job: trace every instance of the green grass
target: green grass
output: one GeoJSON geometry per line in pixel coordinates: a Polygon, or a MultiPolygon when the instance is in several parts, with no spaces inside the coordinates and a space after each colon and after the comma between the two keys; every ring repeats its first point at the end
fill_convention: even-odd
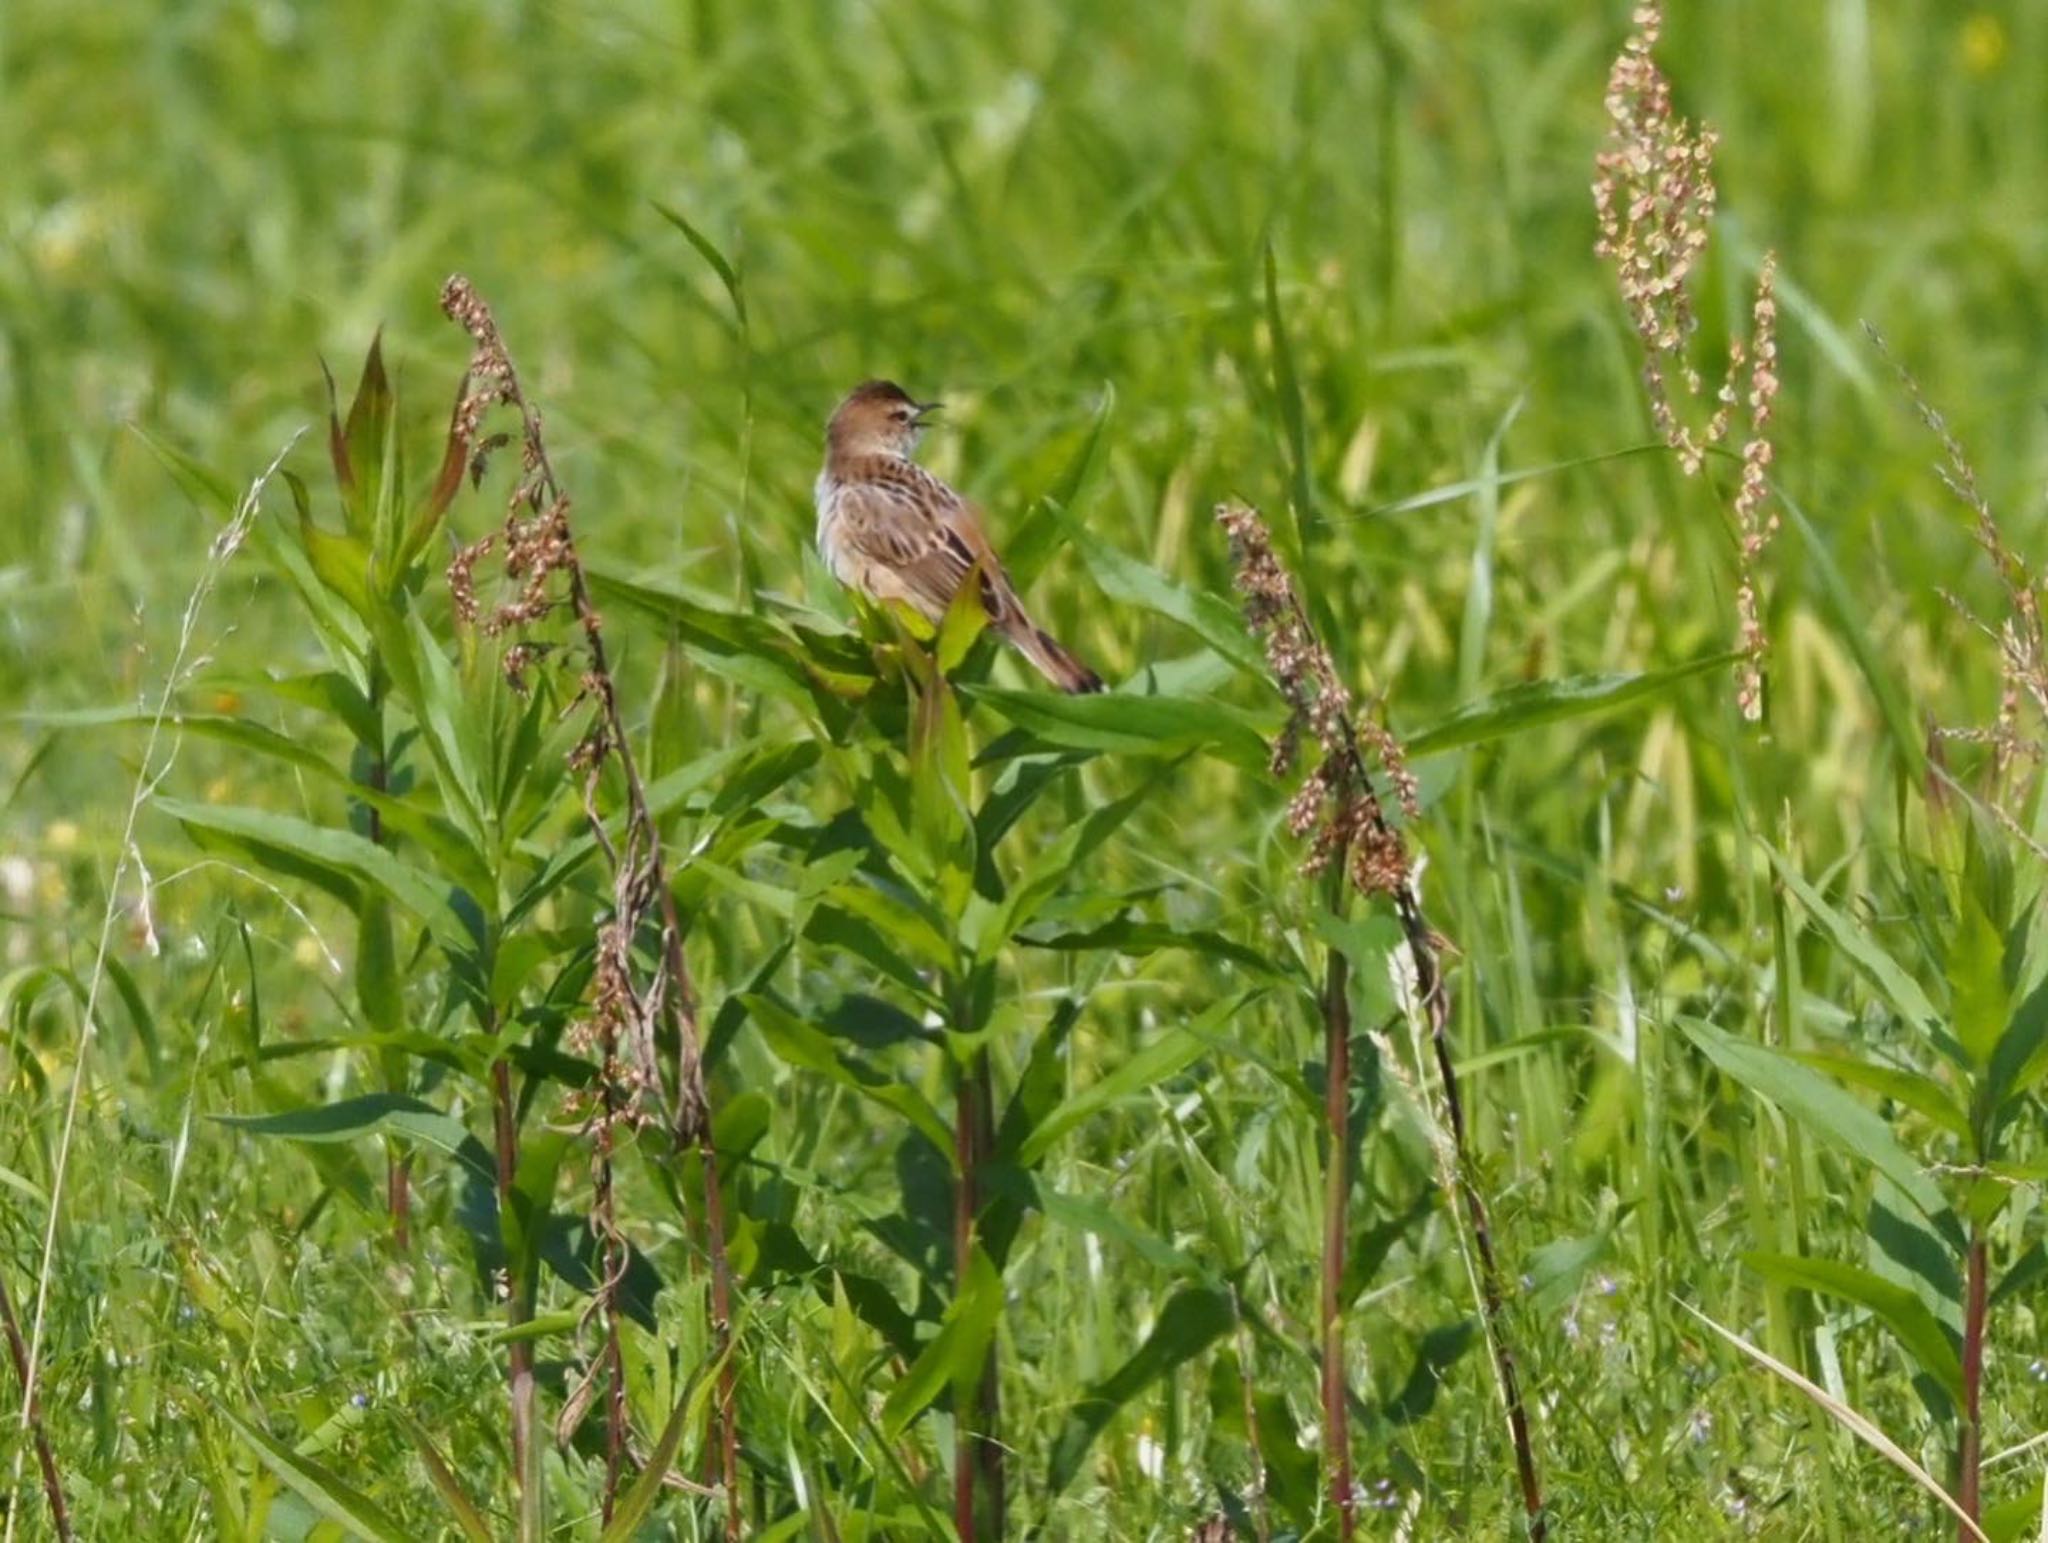
{"type": "MultiPolygon", "coordinates": [[[[1227,496],[1296,517],[1333,642],[1407,737],[1528,678],[1669,670],[1733,638],[1732,467],[1688,483],[1651,440],[1634,339],[1593,244],[1589,182],[1626,6],[1211,0],[1176,6],[952,0],[432,7],[26,0],[0,27],[0,861],[0,1273],[30,1314],[80,1031],[58,969],[89,976],[105,907],[134,995],[109,994],[69,1156],[43,1338],[43,1407],[81,1537],[316,1536],[317,1520],[222,1410],[313,1458],[420,1537],[454,1526],[399,1414],[418,1419],[505,1536],[513,1513],[499,1308],[477,1277],[458,1163],[422,1149],[412,1252],[388,1248],[375,1143],[300,1146],[218,1123],[380,1089],[365,1054],[244,1055],[340,1034],[355,1012],[351,915],[308,884],[261,885],[145,806],[135,850],[153,881],[148,949],[136,869],[108,896],[143,739],[20,716],[156,702],[216,528],[136,429],[244,486],[286,442],[330,521],[319,357],[347,384],[380,324],[422,459],[467,353],[434,300],[458,268],[491,300],[540,404],[592,566],[746,612],[849,614],[809,551],[822,418],[848,384],[881,373],[949,403],[924,459],[984,503],[1000,541],[1062,494],[1086,542],[1059,541],[1030,591],[1042,621],[1103,673],[1274,715],[1271,694],[1161,614],[1113,598],[1095,544],[1229,604],[1229,555],[1208,511],[1227,496]],[[681,214],[737,275],[736,293],[662,209],[681,214]]],[[[1998,616],[1998,585],[1932,470],[1939,454],[1860,325],[1874,322],[1968,445],[2017,550],[2043,539],[2048,11],[2027,5],[1678,3],[1661,56],[1684,108],[1720,128],[1722,212],[1700,294],[1707,338],[1740,326],[1762,249],[1783,263],[1778,483],[1797,510],[1767,558],[1771,715],[1748,729],[1719,671],[1601,716],[1536,725],[1422,758],[1426,900],[1456,953],[1453,1029],[1557,1538],[1921,1536],[1937,1513],[1903,1478],[1682,1313],[1680,1300],[1817,1377],[1946,1480],[1954,1432],[1928,1411],[1897,1342],[1868,1314],[1742,1268],[1745,1251],[1869,1262],[1869,1173],[1718,1071],[1681,1019],[1754,1041],[1926,1053],[1832,930],[1774,886],[1764,840],[1947,1002],[1916,761],[1927,724],[1984,724],[1998,705],[1998,656],[1941,595],[1998,616]]],[[[1178,1538],[1252,1483],[1240,1377],[1281,1460],[1311,1464],[1321,1197],[1319,1025],[1281,988],[1206,1029],[1205,1053],[1052,1141],[1007,1268],[999,1343],[1016,1536],[1178,1538]],[[1077,1400],[1140,1347],[1179,1289],[1222,1280],[1254,1321],[1141,1388],[1053,1494],[1048,1471],[1077,1400]]],[[[744,1454],[751,1522],[806,1537],[920,1536],[860,1514],[948,1516],[949,1420],[931,1412],[887,1450],[865,1431],[901,1372],[828,1272],[868,1275],[922,1322],[952,1297],[945,1171],[896,1114],[784,1054],[751,1018],[720,1045],[713,1097],[762,1096],[767,1124],[737,1184],[744,1454]]],[[[1436,1190],[1429,1094],[1402,1026],[1368,1062],[1353,1236],[1390,1235],[1350,1320],[1354,1452],[1371,1534],[1519,1536],[1510,1454],[1451,1207],[1436,1190]]],[[[1285,958],[1320,950],[1274,781],[1226,757],[1105,753],[1071,776],[998,849],[1007,879],[1089,812],[1150,789],[1052,901],[1040,932],[1142,916],[1285,958]]],[[[1207,954],[1007,950],[988,1044],[1007,1090],[1059,1001],[1079,1004],[1057,1081],[1076,1094],[1251,979],[1207,954]]],[[[869,721],[758,804],[772,826],[687,890],[705,1019],[758,986],[814,824],[877,797],[887,732],[869,721]]],[[[650,777],[752,735],[809,745],[811,719],[668,642],[642,609],[605,602],[650,777]]],[[[245,550],[198,613],[191,708],[251,715],[346,765],[346,739],[236,683],[321,663],[315,633],[276,572],[245,550]]],[[[624,1175],[625,1230],[668,1285],[627,1343],[636,1447],[651,1449],[704,1353],[703,1275],[651,1141],[624,1175]]],[[[344,801],[319,776],[188,734],[158,793],[345,823],[344,801]]],[[[1987,1454],[2048,1430],[2035,1289],[1995,1310],[1985,1377],[1987,1454]]],[[[901,995],[860,959],[806,941],[771,984],[807,1024],[851,994],[901,995]]],[[[596,1340],[570,1282],[541,1276],[543,1423],[596,1340]]],[[[548,1514],[562,1536],[594,1536],[602,1458],[547,1447],[548,1514]]],[[[489,1110],[458,1075],[415,1064],[413,1089],[489,1143],[489,1110]]],[[[1990,1238],[2001,1271],[2041,1241],[2032,1169],[1990,1238]]],[[[940,1054],[895,1044],[870,1058],[951,1115],[940,1054]]],[[[2039,1448],[1987,1471],[1986,1501],[2039,1512],[2039,1448]]],[[[714,1537],[715,1509],[671,1491],[643,1535],[714,1537]]],[[[31,1458],[11,1493],[17,1535],[46,1527],[31,1458]]],[[[1915,1153],[1945,1150],[1919,1117],[1869,1096],[1915,1153]]],[[[2040,1103],[2026,1104],[2007,1156],[2040,1162],[2040,1103]]],[[[589,1163],[570,1154],[555,1205],[580,1215],[589,1163]]],[[[489,493],[454,505],[465,539],[499,518],[489,493]]],[[[676,864],[718,819],[693,810],[672,832],[676,864]]],[[[439,979],[421,965],[406,1000],[428,1028],[439,979]]],[[[1000,701],[969,713],[977,746],[1001,732],[1000,701]]],[[[573,796],[541,835],[574,838],[573,796]]]]}

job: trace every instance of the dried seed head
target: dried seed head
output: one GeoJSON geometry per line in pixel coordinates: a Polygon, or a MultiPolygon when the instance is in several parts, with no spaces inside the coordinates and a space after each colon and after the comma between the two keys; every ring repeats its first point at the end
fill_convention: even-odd
{"type": "Polygon", "coordinates": [[[1738,706],[1751,722],[1761,718],[1767,637],[1760,615],[1758,564],[1778,522],[1766,509],[1772,447],[1768,432],[1778,391],[1774,254],[1766,254],[1759,271],[1749,340],[1730,339],[1727,373],[1703,422],[1679,404],[1702,401],[1704,383],[1689,358],[1697,321],[1687,284],[1708,242],[1718,197],[1712,174],[1717,136],[1680,116],[1654,54],[1663,21],[1661,0],[1651,0],[1634,11],[1634,31],[1612,67],[1606,101],[1610,124],[1606,148],[1597,156],[1593,196],[1599,232],[1594,251],[1611,261],[1629,318],[1643,348],[1645,387],[1656,428],[1689,478],[1702,472],[1707,454],[1727,440],[1739,401],[1748,409],[1748,431],[1740,455],[1740,478],[1733,506],[1739,541],[1737,594],[1738,706]],[[1746,365],[1749,389],[1741,394],[1736,384],[1746,365]]]}
{"type": "Polygon", "coordinates": [[[1274,680],[1291,713],[1274,744],[1269,766],[1277,778],[1292,768],[1305,730],[1322,752],[1317,765],[1302,780],[1288,804],[1285,821],[1291,836],[1309,841],[1301,872],[1312,877],[1339,861],[1367,891],[1393,893],[1397,887],[1376,882],[1388,873],[1407,873],[1404,843],[1387,819],[1371,774],[1374,765],[1409,820],[1420,818],[1418,789],[1398,738],[1376,718],[1355,719],[1353,700],[1330,654],[1313,632],[1292,580],[1274,550],[1270,533],[1258,513],[1243,504],[1225,503],[1215,512],[1229,539],[1247,624],[1263,643],[1274,680]]]}

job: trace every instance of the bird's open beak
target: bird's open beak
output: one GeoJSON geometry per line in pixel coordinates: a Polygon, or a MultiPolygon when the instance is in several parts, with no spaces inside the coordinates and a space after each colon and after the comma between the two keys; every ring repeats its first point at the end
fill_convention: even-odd
{"type": "Polygon", "coordinates": [[[936,401],[915,405],[916,421],[920,426],[931,416],[942,411],[944,403],[936,401]]]}

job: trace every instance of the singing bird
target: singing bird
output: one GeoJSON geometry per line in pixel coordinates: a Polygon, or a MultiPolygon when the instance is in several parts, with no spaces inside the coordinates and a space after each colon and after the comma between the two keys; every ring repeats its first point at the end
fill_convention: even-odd
{"type": "Polygon", "coordinates": [[[876,600],[905,602],[935,625],[943,618],[968,574],[979,571],[979,597],[992,627],[1061,690],[1077,694],[1103,691],[1103,681],[1031,620],[990,543],[978,508],[912,459],[924,422],[940,404],[916,402],[894,382],[873,379],[854,388],[839,404],[827,424],[825,460],[815,488],[818,548],[839,582],[876,600]]]}

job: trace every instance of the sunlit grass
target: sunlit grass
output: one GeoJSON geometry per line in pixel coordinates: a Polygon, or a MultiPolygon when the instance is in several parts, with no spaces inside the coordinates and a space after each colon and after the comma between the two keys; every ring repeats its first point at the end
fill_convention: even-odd
{"type": "MultiPolygon", "coordinates": [[[[1224,3],[439,7],[31,3],[0,21],[0,712],[138,706],[162,688],[216,528],[131,424],[243,486],[294,429],[314,428],[292,462],[324,499],[319,356],[347,377],[381,324],[424,458],[466,351],[434,309],[446,273],[469,271],[513,335],[597,568],[744,610],[851,615],[808,553],[822,417],[848,383],[882,373],[950,405],[926,459],[985,505],[999,540],[1029,527],[1101,438],[1065,511],[1102,544],[1228,603],[1228,556],[1208,513],[1225,496],[1302,512],[1310,571],[1343,645],[1404,735],[1524,679],[1677,667],[1733,637],[1732,464],[1688,482],[1655,450],[1628,325],[1592,249],[1591,162],[1624,8],[1224,3]],[[1261,267],[1267,245],[1303,414],[1297,467],[1261,267]],[[679,211],[736,269],[745,311],[659,207],[679,211]]],[[[1927,830],[1911,773],[1928,724],[1984,724],[1998,706],[1998,656],[1940,596],[1995,615],[1999,589],[1929,467],[1937,455],[1859,325],[1875,321],[1971,447],[2016,548],[2041,538],[2048,14],[2033,6],[1778,6],[1678,5],[1662,55],[1685,106],[1722,130],[1722,211],[1700,298],[1709,337],[1741,330],[1759,257],[1778,250],[1784,378],[1776,480],[1796,511],[1768,559],[1769,716],[1749,729],[1718,674],[1627,709],[1422,758],[1424,893],[1458,955],[1453,1025],[1558,1536],[1892,1536],[1936,1525],[1927,1499],[1681,1314],[1675,1296],[1817,1382],[1945,1480],[1950,1447],[1881,1326],[1741,1269],[1744,1250],[1867,1256],[1864,1176],[1716,1073],[1677,1019],[1768,1042],[1899,1044],[1848,958],[1776,893],[1760,837],[1890,939],[1916,926],[1888,854],[1927,830]]],[[[451,1524],[394,1409],[422,1420],[470,1488],[510,1517],[499,1315],[460,1226],[461,1176],[422,1156],[413,1256],[388,1254],[376,1149],[262,1143],[210,1120],[366,1091],[360,1056],[294,1049],[347,1031],[350,917],[327,899],[202,867],[170,818],[140,826],[160,954],[143,945],[133,875],[109,896],[141,740],[17,721],[0,738],[0,1014],[10,1097],[0,1123],[0,1270],[31,1301],[79,1033],[60,970],[87,979],[104,909],[137,992],[103,1004],[55,1248],[42,1399],[83,1536],[309,1531],[314,1520],[211,1412],[210,1399],[297,1441],[423,1535],[451,1524]]],[[[1000,1336],[1015,1525],[1070,1538],[1179,1536],[1254,1484],[1239,1377],[1249,1373],[1271,1491],[1316,1420],[1318,1030],[1271,995],[1237,1013],[1195,1065],[1072,1131],[1034,1176],[1054,1197],[1019,1233],[1000,1336]],[[1138,1348],[1178,1286],[1227,1279],[1251,1321],[1134,1398],[1055,1497],[1047,1468],[1075,1400],[1138,1348]]],[[[714,1093],[766,1095],[771,1117],[742,1177],[769,1249],[795,1238],[821,1266],[762,1265],[746,1301],[748,1467],[764,1531],[808,1493],[946,1508],[944,1415],[878,1458],[863,1428],[900,1372],[829,1275],[868,1275],[921,1318],[949,1299],[950,1260],[905,1239],[947,1231],[944,1178],[872,1102],[788,1064],[751,1025],[729,1034],[714,1093]]],[[[1354,1462],[1379,1533],[1512,1535],[1512,1468],[1484,1352],[1430,1361],[1474,1309],[1403,1030],[1384,1047],[1354,1195],[1356,1248],[1389,1234],[1351,1320],[1354,1462]]],[[[1127,911],[1274,955],[1315,944],[1269,780],[1200,756],[1176,766],[1036,930],[1086,932],[1127,911]]],[[[1057,1079],[1077,1092],[1250,978],[1201,955],[1020,948],[993,1040],[1005,1088],[1059,999],[1086,997],[1057,1079]]],[[[784,707],[679,651],[644,613],[607,602],[651,773],[793,722],[784,707]]],[[[1272,708],[1161,615],[1111,601],[1070,546],[1030,586],[1034,611],[1106,675],[1272,708]]],[[[251,715],[343,759],[345,740],[235,682],[322,661],[275,570],[238,561],[196,638],[212,683],[186,709],[251,715]]],[[[635,1240],[673,1285],[629,1347],[642,1451],[704,1345],[692,1245],[644,1172],[626,1198],[635,1240]]],[[[193,733],[165,793],[340,821],[331,789],[193,733]]],[[[691,944],[710,1014],[753,984],[782,931],[739,885],[707,885],[691,944]]],[[[1986,1451],[2020,1446],[2048,1422],[2027,1291],[1990,1343],[1986,1451]]],[[[1112,757],[1091,764],[1008,840],[1007,871],[1157,769],[1112,757]]],[[[806,1013],[879,985],[842,955],[804,949],[775,982],[806,1013]]],[[[857,759],[790,783],[767,806],[787,830],[855,800],[857,759]]],[[[584,1527],[601,1462],[549,1449],[551,1515],[584,1527]]],[[[939,1055],[898,1046],[884,1064],[938,1104],[948,1095],[939,1055]]],[[[1988,1501],[2039,1500],[2025,1456],[1989,1470],[1988,1501]]],[[[420,1091],[488,1138],[489,1118],[429,1069],[420,1091]]],[[[559,1409],[573,1335],[540,1342],[547,1409],[559,1409]]],[[[17,1531],[42,1524],[30,1461],[13,1494],[17,1531]]],[[[712,1536],[711,1511],[676,1501],[675,1536],[712,1536]]],[[[793,865],[758,852],[737,880],[786,883],[793,865]]],[[[2041,1235],[2026,1209],[1999,1250],[2008,1265],[2041,1235]]],[[[539,1312],[573,1315],[585,1299],[551,1277],[539,1312]]],[[[499,517],[483,496],[456,506],[465,537],[499,517]]]]}

